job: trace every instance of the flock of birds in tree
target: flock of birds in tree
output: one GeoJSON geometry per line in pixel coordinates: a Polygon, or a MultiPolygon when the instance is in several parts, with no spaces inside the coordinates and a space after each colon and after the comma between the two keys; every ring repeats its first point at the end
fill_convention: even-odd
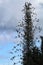
{"type": "MultiPolygon", "coordinates": [[[[15,38],[21,38],[20,43],[19,44],[16,44],[16,46],[13,47],[12,51],[10,52],[10,54],[13,54],[14,56],[11,58],[12,62],[14,60],[14,65],[18,64],[19,63],[23,64],[23,62],[21,61],[23,58],[22,55],[24,51],[23,51],[23,49],[20,48],[19,49],[17,47],[21,47],[22,45],[21,44],[23,44],[24,45],[24,42],[23,42],[24,40],[23,39],[26,36],[24,35],[25,29],[24,28],[25,28],[24,18],[22,22],[18,22],[19,23],[18,26],[16,26],[16,32],[17,32],[18,36],[15,36],[15,38]],[[16,52],[18,54],[18,57],[20,57],[20,60],[18,62],[15,62],[16,55],[15,55],[16,52]],[[22,52],[22,54],[18,54],[19,52],[22,52]],[[20,44],[20,43],[22,43],[20,44]],[[15,50],[15,51],[14,50],[15,50]],[[14,51],[14,52],[13,52],[14,51]]],[[[36,26],[35,27],[33,26],[33,34],[37,28],[38,29],[40,34],[40,31],[42,30],[40,27],[40,26],[38,27],[36,26]]],[[[36,21],[38,23],[39,22],[39,19],[36,18],[33,20],[33,24],[36,21]]],[[[31,12],[31,15],[32,15],[32,19],[34,15],[38,15],[36,13],[33,12],[31,12]]],[[[29,4],[26,3],[25,5],[26,7],[30,5],[33,5],[29,3],[29,4]]],[[[33,7],[29,9],[33,9],[34,10],[36,8],[33,7]]],[[[25,10],[25,7],[24,7],[23,12],[25,10]]],[[[36,39],[38,39],[37,37],[36,39]]],[[[39,42],[39,41],[38,41],[39,42]]]]}

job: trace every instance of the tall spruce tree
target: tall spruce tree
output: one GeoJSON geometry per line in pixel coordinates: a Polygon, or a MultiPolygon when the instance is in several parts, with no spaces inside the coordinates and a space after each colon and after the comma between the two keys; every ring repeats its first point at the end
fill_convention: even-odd
{"type": "MultiPolygon", "coordinates": [[[[21,58],[23,62],[21,62],[21,64],[26,65],[40,65],[41,64],[40,60],[41,62],[41,54],[39,50],[36,46],[34,48],[34,41],[33,43],[34,37],[34,35],[35,28],[38,28],[36,27],[35,26],[34,31],[33,29],[34,25],[33,27],[32,17],[34,14],[34,12],[32,16],[32,14],[31,5],[33,4],[26,2],[25,4],[24,11],[24,15],[25,13],[24,18],[24,22],[23,22],[19,25],[18,25],[16,30],[18,34],[19,35],[15,37],[18,37],[23,40],[19,42],[23,44],[23,50],[19,49],[23,52],[23,57],[21,58]]],[[[12,60],[16,57],[14,56],[10,59],[12,60]]],[[[15,45],[13,50],[16,48],[15,45]]],[[[18,49],[15,51],[20,51],[18,49]]],[[[39,19],[36,21],[39,22],[39,19]]],[[[14,65],[16,64],[14,61],[14,65]]],[[[16,45],[19,46],[19,44],[16,45]]],[[[13,54],[12,51],[11,54],[13,54]]],[[[37,19],[36,17],[35,19],[37,19]]],[[[20,23],[20,22],[19,21],[19,23],[20,23]]],[[[14,51],[14,53],[15,53],[15,52],[14,51]]],[[[18,54],[18,56],[19,56],[19,55],[18,54]]],[[[21,56],[21,55],[20,54],[20,56],[21,56]]],[[[20,64],[20,61],[19,62],[20,64]]]]}
{"type": "Polygon", "coordinates": [[[32,29],[33,25],[31,15],[31,6],[30,8],[31,4],[32,3],[27,3],[26,1],[25,6],[25,21],[24,19],[25,25],[25,26],[24,30],[25,28],[24,35],[25,44],[23,48],[24,48],[23,59],[23,65],[30,65],[32,60],[31,55],[31,50],[30,49],[32,48],[30,48],[33,44],[33,34],[32,29]]]}
{"type": "MultiPolygon", "coordinates": [[[[30,14],[32,14],[31,10],[32,12],[31,7],[31,3],[27,3],[26,1],[25,6],[25,20],[24,18],[25,25],[24,29],[25,29],[24,33],[24,37],[25,43],[23,49],[24,47],[23,58],[23,65],[40,65],[40,59],[41,61],[40,56],[41,58],[40,50],[35,46],[34,48],[34,41],[33,43],[34,37],[33,28],[32,15],[30,14]]],[[[34,15],[34,14],[33,13],[33,15],[34,15]]],[[[36,20],[36,22],[37,22],[37,21],[36,20]]],[[[36,27],[36,26],[35,25],[35,27],[36,27]]],[[[34,30],[35,32],[35,29],[34,30]]]]}

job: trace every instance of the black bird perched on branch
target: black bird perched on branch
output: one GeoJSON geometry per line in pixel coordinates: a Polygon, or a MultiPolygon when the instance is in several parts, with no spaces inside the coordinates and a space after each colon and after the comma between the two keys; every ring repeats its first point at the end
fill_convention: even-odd
{"type": "Polygon", "coordinates": [[[28,7],[32,5],[32,4],[27,2],[26,1],[25,6],[28,10],[30,8],[28,7]]]}

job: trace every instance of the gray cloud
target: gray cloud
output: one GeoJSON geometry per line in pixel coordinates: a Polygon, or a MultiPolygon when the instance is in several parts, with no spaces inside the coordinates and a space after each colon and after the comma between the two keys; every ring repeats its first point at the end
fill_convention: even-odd
{"type": "Polygon", "coordinates": [[[40,4],[43,8],[43,3],[39,3],[39,6],[40,4]]]}
{"type": "Polygon", "coordinates": [[[14,31],[16,27],[17,23],[17,20],[13,17],[11,17],[11,19],[10,17],[8,21],[6,17],[6,20],[3,20],[3,18],[0,22],[0,31],[9,30],[13,30],[14,31]]]}
{"type": "MultiPolygon", "coordinates": [[[[2,2],[0,4],[0,31],[9,30],[15,30],[15,28],[17,24],[18,20],[17,19],[17,15],[19,17],[17,13],[19,12],[17,11],[18,10],[16,5],[15,7],[16,4],[16,1],[12,0],[3,0],[5,1],[2,0],[2,2]],[[16,9],[17,9],[17,10],[16,11],[16,9]]],[[[17,5],[18,5],[18,4],[17,3],[17,5]]],[[[0,0],[0,1],[1,1],[1,0],[0,0]]]]}
{"type": "Polygon", "coordinates": [[[22,14],[21,9],[22,11],[25,0],[18,0],[20,1],[16,0],[0,0],[0,41],[16,41],[18,44],[18,40],[20,41],[20,39],[16,39],[14,39],[15,35],[17,35],[14,31],[16,28],[17,23],[18,25],[18,20],[19,22],[22,18],[22,14]]]}

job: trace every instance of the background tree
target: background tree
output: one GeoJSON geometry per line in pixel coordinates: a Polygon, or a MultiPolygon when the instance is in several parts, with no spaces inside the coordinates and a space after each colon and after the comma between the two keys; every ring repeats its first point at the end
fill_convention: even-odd
{"type": "Polygon", "coordinates": [[[43,65],[43,36],[40,36],[41,40],[41,62],[40,60],[41,65],[43,65]]]}

